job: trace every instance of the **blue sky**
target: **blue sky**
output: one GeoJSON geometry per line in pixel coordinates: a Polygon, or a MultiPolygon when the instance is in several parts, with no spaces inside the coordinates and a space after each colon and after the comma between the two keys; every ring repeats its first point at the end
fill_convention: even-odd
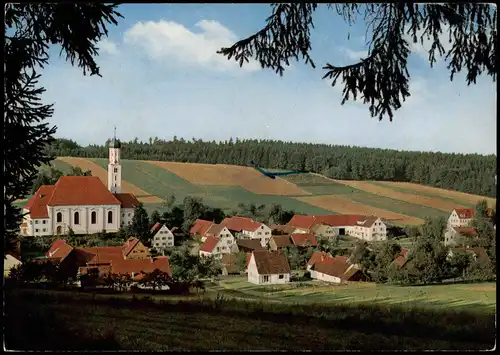
{"type": "Polygon", "coordinates": [[[487,76],[479,78],[477,85],[468,87],[462,74],[451,83],[445,65],[442,60],[431,70],[424,48],[416,44],[410,58],[411,90],[412,96],[396,114],[393,122],[371,118],[368,107],[360,102],[349,102],[341,106],[341,86],[332,87],[322,78],[324,71],[320,68],[327,62],[337,65],[353,64],[367,49],[364,38],[365,30],[361,17],[359,24],[350,28],[335,12],[321,5],[315,14],[315,28],[312,32],[312,55],[318,68],[294,61],[283,77],[252,62],[241,69],[235,62],[215,53],[221,47],[226,46],[261,29],[271,12],[268,4],[228,4],[204,5],[126,4],[118,9],[124,17],[115,28],[111,26],[108,39],[99,44],[100,54],[97,59],[103,77],[84,77],[81,71],[54,55],[44,71],[41,82],[47,90],[44,97],[46,103],[55,103],[55,113],[49,123],[59,126],[56,136],[70,138],[84,145],[103,142],[111,135],[116,124],[118,137],[127,141],[136,138],[146,141],[151,137],[170,139],[175,135],[186,139],[223,140],[230,137],[272,139],[407,150],[496,154],[496,84],[487,76]]]}

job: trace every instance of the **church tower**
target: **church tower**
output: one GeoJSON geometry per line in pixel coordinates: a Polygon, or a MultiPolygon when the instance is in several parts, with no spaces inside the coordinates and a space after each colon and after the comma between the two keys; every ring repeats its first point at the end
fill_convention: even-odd
{"type": "Polygon", "coordinates": [[[121,175],[120,152],[121,144],[119,140],[116,139],[116,126],[114,129],[114,138],[110,141],[109,146],[109,152],[108,175],[108,189],[113,193],[121,193],[121,175]]]}

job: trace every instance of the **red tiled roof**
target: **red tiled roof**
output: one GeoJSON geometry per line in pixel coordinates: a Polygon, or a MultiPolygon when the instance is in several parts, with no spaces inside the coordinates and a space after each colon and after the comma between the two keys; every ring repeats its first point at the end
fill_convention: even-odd
{"type": "Polygon", "coordinates": [[[345,260],[341,258],[334,258],[332,263],[330,259],[326,262],[318,262],[314,263],[313,268],[315,271],[340,278],[343,276],[351,265],[345,260]]]}
{"type": "Polygon", "coordinates": [[[275,235],[270,238],[274,241],[274,242],[276,245],[276,247],[280,248],[288,246],[292,246],[293,244],[291,240],[289,235],[275,235]]]}
{"type": "Polygon", "coordinates": [[[152,233],[153,233],[158,229],[160,229],[163,225],[164,224],[158,222],[154,224],[150,231],[152,233]]]}
{"type": "Polygon", "coordinates": [[[314,251],[311,256],[311,257],[307,263],[307,265],[311,266],[315,264],[317,262],[321,262],[324,260],[328,259],[332,259],[333,261],[333,258],[325,252],[315,251],[314,251]]]}
{"type": "Polygon", "coordinates": [[[453,227],[454,230],[461,235],[469,237],[474,237],[478,235],[476,230],[472,227],[464,226],[462,227],[453,227]]]}
{"type": "Polygon", "coordinates": [[[55,188],[55,185],[42,185],[24,207],[26,209],[30,212],[30,218],[34,219],[45,218],[49,218],[48,213],[47,204],[50,199],[55,188]]]}
{"type": "Polygon", "coordinates": [[[460,252],[464,253],[465,252],[473,254],[478,258],[487,258],[488,256],[486,250],[482,247],[473,247],[471,248],[451,248],[450,250],[453,252],[460,252]]]}
{"type": "Polygon", "coordinates": [[[111,264],[111,272],[117,274],[130,274],[149,273],[157,269],[161,271],[165,272],[171,276],[171,271],[168,257],[163,257],[152,258],[142,259],[132,259],[114,260],[111,264]]]}
{"type": "Polygon", "coordinates": [[[269,227],[271,230],[276,232],[277,231],[287,234],[292,234],[295,230],[297,228],[291,225],[273,225],[269,227]]]}
{"type": "Polygon", "coordinates": [[[139,242],[139,240],[138,239],[134,237],[130,237],[124,244],[122,247],[123,256],[125,257],[128,256],[128,255],[139,242]]]}
{"type": "Polygon", "coordinates": [[[263,224],[259,222],[254,221],[250,218],[244,217],[234,216],[229,218],[225,218],[221,223],[221,224],[226,226],[229,230],[232,230],[240,232],[244,230],[247,231],[254,231],[262,226],[263,224]]]}
{"type": "Polygon", "coordinates": [[[210,227],[210,226],[214,223],[209,221],[198,219],[197,219],[192,227],[191,226],[190,233],[193,234],[201,236],[204,236],[206,232],[210,227]]]}
{"type": "Polygon", "coordinates": [[[61,260],[65,258],[73,249],[70,245],[67,244],[65,240],[61,239],[56,239],[53,243],[45,255],[48,257],[53,258],[60,258],[61,260]]]}
{"type": "Polygon", "coordinates": [[[406,249],[402,249],[400,253],[403,257],[407,257],[406,256],[408,252],[408,250],[406,249]]]}
{"type": "Polygon", "coordinates": [[[208,252],[212,253],[216,246],[219,241],[219,239],[217,238],[212,236],[208,236],[204,243],[200,246],[200,251],[208,252]]]}
{"type": "Polygon", "coordinates": [[[120,205],[121,203],[106,187],[98,177],[88,176],[62,176],[56,183],[51,197],[47,204],[48,206],[85,205],[120,205]]]}
{"type": "Polygon", "coordinates": [[[220,224],[212,224],[207,230],[205,233],[206,236],[213,236],[218,237],[221,232],[225,227],[224,225],[220,224]]]}
{"type": "Polygon", "coordinates": [[[314,235],[309,233],[297,233],[291,235],[291,239],[294,245],[303,247],[304,246],[315,246],[318,244],[314,235]]]}
{"type": "Polygon", "coordinates": [[[401,267],[409,260],[404,257],[406,256],[400,255],[394,260],[394,263],[401,267]]]}
{"type": "Polygon", "coordinates": [[[287,224],[288,225],[293,226],[297,228],[303,228],[308,229],[315,223],[316,217],[314,216],[294,215],[291,219],[287,224]]]}
{"type": "Polygon", "coordinates": [[[284,253],[279,252],[261,251],[254,251],[253,254],[256,264],[258,273],[261,275],[280,274],[286,273],[290,273],[290,266],[287,258],[284,253]]]}
{"type": "Polygon", "coordinates": [[[117,193],[113,196],[115,196],[121,204],[121,208],[134,208],[140,205],[140,203],[136,197],[132,194],[128,193],[117,193]]]}
{"type": "Polygon", "coordinates": [[[86,263],[90,265],[104,264],[108,264],[115,260],[123,260],[124,258],[122,251],[122,247],[118,246],[112,247],[100,247],[82,248],[78,248],[78,250],[93,255],[93,257],[86,263]]]}
{"type": "Polygon", "coordinates": [[[470,208],[467,208],[463,209],[455,209],[455,210],[458,215],[460,219],[470,219],[474,216],[476,212],[475,209],[470,208]]]}

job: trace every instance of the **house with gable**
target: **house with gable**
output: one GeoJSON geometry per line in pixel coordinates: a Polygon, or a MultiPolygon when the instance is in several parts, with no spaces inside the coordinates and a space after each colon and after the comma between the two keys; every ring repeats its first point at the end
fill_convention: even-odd
{"type": "Polygon", "coordinates": [[[140,203],[132,193],[121,193],[121,171],[120,154],[121,144],[115,137],[109,145],[108,184],[107,188],[98,177],[88,176],[63,176],[53,185],[42,185],[23,208],[25,214],[21,229],[22,234],[28,236],[60,235],[67,234],[70,229],[76,234],[91,234],[103,231],[110,232],[117,232],[119,228],[132,223],[134,210],[140,203]]]}
{"type": "Polygon", "coordinates": [[[454,209],[450,215],[447,222],[447,229],[450,229],[454,227],[460,227],[469,226],[472,220],[472,219],[476,213],[475,209],[469,208],[457,208],[459,209],[454,209]]]}
{"type": "Polygon", "coordinates": [[[293,233],[300,233],[303,231],[302,230],[289,225],[276,225],[276,224],[270,226],[272,236],[273,235],[289,235],[293,233]]]}
{"type": "Polygon", "coordinates": [[[284,248],[293,246],[293,243],[290,237],[290,235],[273,235],[270,240],[269,243],[269,249],[273,251],[276,251],[284,248]]]}
{"type": "Polygon", "coordinates": [[[150,254],[148,248],[144,246],[144,244],[136,238],[130,237],[124,244],[122,247],[122,254],[125,259],[140,259],[149,258],[150,254]]]}
{"type": "Polygon", "coordinates": [[[477,232],[475,228],[467,226],[460,226],[462,227],[453,226],[445,231],[444,238],[444,244],[447,246],[462,246],[460,245],[466,246],[471,242],[479,237],[477,232]]]}
{"type": "Polygon", "coordinates": [[[157,250],[162,250],[174,247],[175,236],[171,230],[163,223],[158,222],[152,227],[150,231],[152,235],[151,246],[157,250]]]}
{"type": "Polygon", "coordinates": [[[200,247],[199,252],[199,256],[214,256],[222,259],[222,254],[237,253],[239,250],[233,236],[231,234],[230,236],[221,238],[213,236],[207,236],[205,240],[200,247]]]}
{"type": "Polygon", "coordinates": [[[290,282],[291,269],[287,258],[284,253],[271,251],[254,251],[251,255],[247,268],[248,276],[248,282],[261,285],[262,284],[282,284],[290,282]]]}
{"type": "Polygon", "coordinates": [[[239,237],[253,239],[259,239],[262,246],[266,247],[271,237],[271,229],[263,223],[254,221],[251,218],[234,216],[229,218],[225,218],[221,223],[223,225],[227,227],[227,229],[234,233],[235,237],[239,240],[239,237]]]}
{"type": "Polygon", "coordinates": [[[259,239],[237,239],[236,242],[237,245],[239,250],[243,252],[248,252],[250,253],[254,251],[264,251],[266,250],[262,245],[259,239]]]}

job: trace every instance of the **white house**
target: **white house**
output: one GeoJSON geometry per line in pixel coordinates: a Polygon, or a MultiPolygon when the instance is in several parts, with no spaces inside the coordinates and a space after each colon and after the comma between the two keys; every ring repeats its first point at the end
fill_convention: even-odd
{"type": "Polygon", "coordinates": [[[225,218],[221,223],[222,225],[226,226],[228,230],[239,233],[243,238],[259,239],[262,246],[266,247],[271,237],[271,229],[266,225],[262,223],[254,221],[251,218],[234,216],[229,218],[225,218]]]}
{"type": "Polygon", "coordinates": [[[22,263],[19,256],[13,253],[7,253],[4,258],[4,277],[8,277],[11,269],[17,266],[17,265],[21,265],[22,263]]]}
{"type": "Polygon", "coordinates": [[[233,236],[230,234],[228,235],[221,235],[221,237],[208,236],[200,247],[199,252],[199,256],[208,256],[212,255],[222,259],[222,254],[236,253],[239,251],[238,247],[233,236]]]}
{"type": "Polygon", "coordinates": [[[174,235],[170,229],[164,224],[160,223],[156,223],[151,229],[151,233],[153,234],[152,241],[151,245],[157,250],[162,250],[168,248],[174,247],[174,235]]]}
{"type": "Polygon", "coordinates": [[[448,246],[467,245],[467,241],[472,240],[478,237],[477,231],[474,228],[466,226],[459,227],[455,226],[447,229],[444,235],[445,236],[444,241],[444,245],[448,246]]]}
{"type": "Polygon", "coordinates": [[[453,228],[454,227],[458,227],[469,226],[469,225],[472,220],[472,219],[476,212],[475,209],[470,208],[467,208],[463,209],[454,209],[450,215],[448,219],[447,225],[447,229],[453,228]]]}
{"type": "Polygon", "coordinates": [[[338,283],[338,284],[349,281],[359,281],[364,279],[362,272],[353,264],[349,263],[348,258],[342,256],[332,257],[324,253],[316,252],[311,257],[307,265],[307,268],[310,272],[311,278],[327,282],[338,283]]]}
{"type": "Polygon", "coordinates": [[[251,256],[247,267],[248,277],[248,282],[256,284],[282,284],[290,282],[290,266],[287,258],[284,253],[269,251],[254,251],[251,256]]]}
{"type": "Polygon", "coordinates": [[[135,196],[129,193],[120,193],[121,185],[120,142],[114,139],[110,142],[109,151],[110,163],[108,167],[108,189],[98,177],[88,176],[63,176],[53,185],[42,185],[22,210],[26,213],[21,229],[21,234],[31,236],[56,235],[67,234],[71,228],[75,234],[91,234],[103,231],[110,232],[117,232],[120,227],[131,224],[135,208],[140,204],[135,196]]]}

